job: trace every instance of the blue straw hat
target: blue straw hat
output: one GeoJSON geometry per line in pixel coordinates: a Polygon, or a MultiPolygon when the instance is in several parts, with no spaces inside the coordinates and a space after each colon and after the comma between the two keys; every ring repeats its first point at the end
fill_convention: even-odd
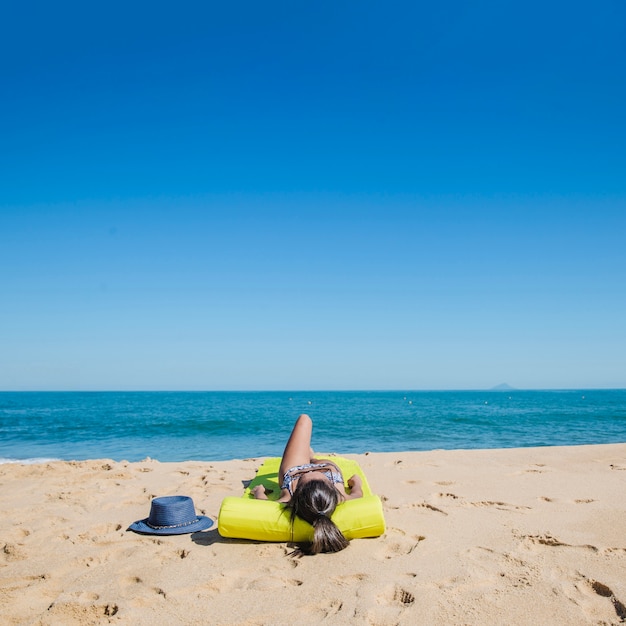
{"type": "Polygon", "coordinates": [[[187,496],[165,496],[152,499],[150,516],[143,520],[137,521],[130,525],[129,530],[139,533],[146,534],[169,535],[184,534],[204,530],[212,526],[213,522],[209,517],[196,515],[193,500],[187,496]]]}

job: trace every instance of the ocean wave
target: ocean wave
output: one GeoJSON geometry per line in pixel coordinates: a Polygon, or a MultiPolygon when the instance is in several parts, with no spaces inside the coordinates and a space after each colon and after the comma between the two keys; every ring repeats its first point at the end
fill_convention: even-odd
{"type": "Polygon", "coordinates": [[[28,465],[35,464],[39,464],[51,462],[61,461],[63,459],[55,458],[46,458],[42,457],[22,459],[16,459],[6,458],[0,457],[0,465],[5,464],[23,464],[28,465]]]}

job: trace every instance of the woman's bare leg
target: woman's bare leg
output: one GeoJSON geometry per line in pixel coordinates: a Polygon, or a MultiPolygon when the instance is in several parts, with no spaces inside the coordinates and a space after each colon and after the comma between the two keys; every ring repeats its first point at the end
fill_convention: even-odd
{"type": "Polygon", "coordinates": [[[284,450],[279,471],[279,480],[282,480],[285,472],[292,467],[309,463],[311,458],[311,450],[312,420],[308,415],[302,414],[298,418],[294,426],[289,439],[284,450]]]}

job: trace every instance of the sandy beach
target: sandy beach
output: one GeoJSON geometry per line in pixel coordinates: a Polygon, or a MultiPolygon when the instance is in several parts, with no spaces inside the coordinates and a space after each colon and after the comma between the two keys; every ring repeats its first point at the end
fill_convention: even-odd
{"type": "Polygon", "coordinates": [[[130,523],[148,516],[152,497],[179,494],[192,496],[198,512],[216,520],[222,497],[242,494],[243,483],[253,477],[261,459],[208,462],[160,463],[149,459],[135,463],[101,460],[33,465],[7,464],[0,466],[0,601],[3,625],[86,624],[332,624],[618,624],[626,621],[626,444],[567,447],[345,455],[360,462],[375,493],[382,497],[388,531],[380,538],[354,540],[344,552],[295,559],[288,544],[268,544],[220,538],[216,524],[207,531],[177,536],[145,536],[126,531],[130,523]]]}

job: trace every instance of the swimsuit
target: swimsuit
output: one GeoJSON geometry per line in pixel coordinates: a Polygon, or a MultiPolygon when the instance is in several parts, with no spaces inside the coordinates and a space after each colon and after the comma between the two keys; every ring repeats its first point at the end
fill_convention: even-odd
{"type": "Polygon", "coordinates": [[[310,463],[290,468],[285,472],[281,489],[287,489],[290,495],[293,496],[293,492],[291,486],[294,479],[298,478],[299,474],[314,471],[320,471],[334,484],[343,484],[344,482],[343,476],[339,470],[333,471],[334,464],[329,467],[329,463],[310,463]]]}

